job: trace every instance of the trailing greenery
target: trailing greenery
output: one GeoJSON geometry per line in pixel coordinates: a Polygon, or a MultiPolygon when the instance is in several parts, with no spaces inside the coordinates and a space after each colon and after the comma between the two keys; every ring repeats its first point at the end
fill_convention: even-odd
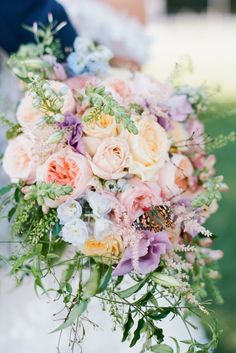
{"type": "Polygon", "coordinates": [[[25,45],[21,45],[17,53],[11,55],[8,61],[8,65],[13,72],[14,72],[16,76],[27,82],[29,81],[28,73],[37,73],[40,77],[44,78],[48,77],[48,75],[52,70],[53,64],[49,61],[45,60],[44,55],[48,55],[56,58],[60,60],[63,58],[63,54],[60,43],[59,39],[55,38],[55,35],[67,24],[64,22],[59,24],[53,21],[52,15],[49,15],[48,20],[48,25],[38,25],[36,22],[32,27],[28,26],[24,26],[24,28],[33,33],[34,37],[35,43],[30,43],[25,45]]]}
{"type": "Polygon", "coordinates": [[[205,192],[197,196],[192,202],[192,207],[197,208],[204,206],[210,206],[211,204],[214,200],[219,201],[220,201],[222,197],[221,192],[226,186],[223,182],[223,177],[221,176],[216,176],[218,177],[213,177],[207,180],[204,184],[205,192]]]}
{"type": "Polygon", "coordinates": [[[102,113],[108,114],[115,117],[117,123],[123,123],[124,127],[132,134],[138,134],[138,130],[134,123],[130,117],[130,114],[126,111],[124,107],[120,106],[116,100],[109,94],[105,92],[105,87],[93,87],[91,86],[86,88],[85,95],[89,102],[91,109],[88,115],[84,116],[84,121],[97,120],[99,119],[102,113]]]}
{"type": "Polygon", "coordinates": [[[73,190],[72,187],[65,185],[58,185],[55,183],[36,182],[38,183],[35,184],[24,188],[25,195],[24,199],[30,201],[37,201],[37,205],[44,206],[45,204],[45,199],[49,199],[54,200],[62,196],[70,195],[73,190]]]}
{"type": "Polygon", "coordinates": [[[67,94],[67,86],[63,85],[61,90],[57,92],[52,88],[50,82],[41,78],[37,75],[33,75],[30,77],[30,81],[27,86],[27,87],[31,96],[33,100],[33,106],[44,113],[44,118],[47,123],[54,123],[56,119],[63,117],[61,113],[61,109],[64,103],[63,95],[67,94]]]}

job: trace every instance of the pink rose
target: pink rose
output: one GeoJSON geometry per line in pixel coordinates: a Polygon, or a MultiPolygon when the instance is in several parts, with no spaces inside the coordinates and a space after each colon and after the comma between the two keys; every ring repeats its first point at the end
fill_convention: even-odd
{"type": "Polygon", "coordinates": [[[118,195],[119,199],[121,203],[126,209],[132,223],[136,219],[143,213],[148,210],[151,206],[163,203],[160,194],[160,188],[157,183],[147,182],[143,182],[136,178],[134,178],[129,181],[129,187],[123,192],[118,195]]]}
{"type": "Polygon", "coordinates": [[[186,156],[179,154],[174,154],[170,161],[166,162],[159,172],[159,177],[158,182],[161,188],[163,194],[165,198],[169,198],[173,196],[177,195],[182,191],[187,190],[189,183],[189,179],[193,174],[194,169],[190,161],[186,156]]]}
{"type": "MultiPolygon", "coordinates": [[[[34,109],[32,96],[27,92],[21,101],[18,107],[16,114],[17,119],[20,125],[25,129],[30,130],[37,124],[44,114],[43,112],[35,108],[34,109]]],[[[68,86],[67,92],[63,96],[64,102],[63,106],[61,110],[62,113],[68,112],[75,112],[75,101],[73,95],[71,91],[68,86]]],[[[67,87],[65,84],[57,81],[49,81],[51,88],[56,92],[60,91],[63,87],[67,87]]]]}
{"type": "Polygon", "coordinates": [[[106,88],[107,91],[111,93],[114,97],[116,99],[117,99],[121,104],[123,100],[127,101],[128,100],[129,101],[132,97],[133,96],[132,87],[129,80],[128,82],[128,80],[116,77],[110,77],[103,82],[103,83],[106,88]]]}
{"type": "Polygon", "coordinates": [[[33,143],[31,139],[22,134],[15,138],[10,141],[6,149],[3,160],[3,168],[10,178],[12,182],[17,182],[21,179],[25,181],[25,182],[29,184],[34,183],[35,179],[36,167],[36,162],[32,152],[33,148],[33,143]]]}
{"type": "Polygon", "coordinates": [[[129,163],[129,148],[127,143],[124,139],[118,138],[107,138],[99,145],[94,156],[93,157],[90,162],[94,174],[105,180],[115,179],[119,179],[123,177],[127,174],[129,163]]]}
{"type": "Polygon", "coordinates": [[[92,176],[92,172],[87,159],[82,155],[78,153],[73,152],[70,148],[65,148],[60,151],[51,155],[45,163],[37,169],[37,181],[43,181],[48,183],[52,183],[54,182],[58,185],[66,185],[71,186],[73,190],[72,194],[61,198],[54,203],[52,202],[46,204],[50,207],[57,207],[61,203],[65,201],[69,198],[76,198],[82,195],[85,191],[87,187],[92,176]]]}

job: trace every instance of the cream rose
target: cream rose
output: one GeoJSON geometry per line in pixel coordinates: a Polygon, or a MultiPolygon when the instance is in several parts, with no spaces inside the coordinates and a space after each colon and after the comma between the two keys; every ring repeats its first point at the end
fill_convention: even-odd
{"type": "MultiPolygon", "coordinates": [[[[18,107],[16,114],[17,119],[20,125],[24,128],[29,130],[33,128],[44,114],[33,106],[33,101],[32,97],[28,91],[25,95],[22,99],[18,107]]],[[[50,86],[55,92],[59,92],[63,87],[67,87],[67,92],[63,96],[64,104],[61,110],[63,114],[68,111],[73,112],[75,111],[75,101],[72,92],[68,86],[63,83],[56,81],[49,81],[50,86]]]]}
{"type": "Polygon", "coordinates": [[[99,145],[95,154],[90,162],[94,174],[105,180],[115,179],[119,179],[125,176],[127,172],[129,165],[129,150],[128,143],[124,139],[118,138],[107,138],[99,145]]]}
{"type": "Polygon", "coordinates": [[[85,191],[87,187],[92,176],[92,172],[89,164],[87,158],[80,154],[74,152],[69,148],[65,148],[60,151],[51,155],[45,163],[41,166],[37,168],[37,181],[43,181],[48,183],[52,183],[54,182],[59,185],[67,185],[71,186],[73,190],[71,194],[67,196],[61,198],[54,203],[50,201],[46,203],[50,207],[56,207],[70,198],[76,198],[82,195],[85,191]]]}
{"type": "MultiPolygon", "coordinates": [[[[118,126],[115,120],[115,117],[104,113],[101,113],[101,114],[98,119],[94,120],[87,121],[87,122],[83,120],[83,131],[89,136],[101,138],[109,137],[113,137],[118,135],[118,126]]],[[[85,117],[89,112],[90,111],[86,111],[84,115],[85,117]]]]}
{"type": "Polygon", "coordinates": [[[33,153],[33,143],[31,139],[26,136],[22,134],[15,138],[10,141],[6,149],[3,160],[3,168],[10,178],[12,182],[17,182],[21,179],[25,181],[25,182],[29,184],[34,183],[36,175],[36,162],[33,153]]]}
{"type": "Polygon", "coordinates": [[[150,116],[144,116],[140,121],[136,123],[139,132],[137,135],[131,134],[128,135],[128,141],[130,149],[131,159],[129,171],[130,173],[138,176],[144,181],[154,181],[157,179],[159,170],[163,165],[166,160],[168,160],[168,152],[170,145],[167,135],[165,131],[156,121],[154,117],[150,116]]]}
{"type": "Polygon", "coordinates": [[[166,162],[164,166],[160,169],[159,175],[158,182],[161,188],[163,196],[167,198],[178,195],[181,192],[187,189],[189,183],[189,179],[193,174],[194,170],[192,165],[190,161],[186,156],[179,154],[174,154],[170,161],[166,162]]]}

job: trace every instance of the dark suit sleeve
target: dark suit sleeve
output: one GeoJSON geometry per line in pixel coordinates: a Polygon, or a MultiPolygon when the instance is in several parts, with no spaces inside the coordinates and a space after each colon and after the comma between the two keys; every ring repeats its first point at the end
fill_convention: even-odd
{"type": "Polygon", "coordinates": [[[72,46],[74,40],[77,34],[70,21],[63,7],[54,0],[1,0],[0,5],[0,46],[9,54],[18,50],[19,45],[34,41],[33,34],[22,28],[22,23],[31,26],[36,21],[44,24],[48,24],[48,13],[52,13],[54,19],[59,22],[66,21],[67,25],[57,34],[60,39],[63,47],[72,46]]]}

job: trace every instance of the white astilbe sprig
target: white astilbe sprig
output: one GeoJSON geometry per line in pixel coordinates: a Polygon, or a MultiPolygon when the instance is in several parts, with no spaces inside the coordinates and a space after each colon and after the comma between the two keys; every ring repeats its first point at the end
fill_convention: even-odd
{"type": "Polygon", "coordinates": [[[140,231],[139,233],[135,228],[130,225],[130,219],[128,216],[126,212],[122,212],[122,215],[118,221],[116,229],[117,234],[122,237],[122,238],[124,242],[124,247],[126,248],[130,246],[132,250],[132,263],[133,267],[136,272],[139,272],[139,242],[142,236],[140,231]]]}
{"type": "Polygon", "coordinates": [[[203,220],[203,218],[201,215],[201,210],[193,209],[190,207],[184,207],[186,206],[182,204],[180,205],[175,205],[174,209],[174,213],[176,217],[175,224],[183,227],[183,230],[191,235],[196,235],[200,233],[206,236],[207,237],[211,237],[212,233],[201,224],[203,220]]]}

